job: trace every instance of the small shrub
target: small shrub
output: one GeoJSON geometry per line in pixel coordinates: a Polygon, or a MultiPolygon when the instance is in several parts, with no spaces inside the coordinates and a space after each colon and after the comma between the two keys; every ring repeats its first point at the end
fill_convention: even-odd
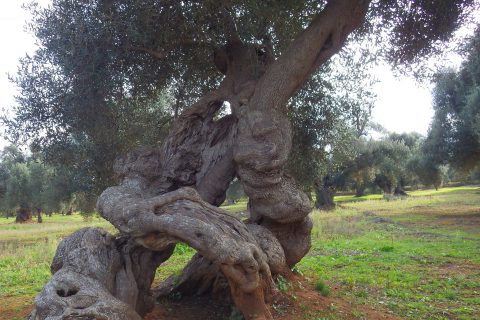
{"type": "Polygon", "coordinates": [[[329,296],[331,291],[330,287],[322,280],[318,280],[315,285],[315,289],[323,296],[329,296]]]}
{"type": "Polygon", "coordinates": [[[304,276],[304,275],[301,270],[300,271],[297,265],[296,265],[292,268],[292,272],[293,272],[302,276],[304,276]]]}

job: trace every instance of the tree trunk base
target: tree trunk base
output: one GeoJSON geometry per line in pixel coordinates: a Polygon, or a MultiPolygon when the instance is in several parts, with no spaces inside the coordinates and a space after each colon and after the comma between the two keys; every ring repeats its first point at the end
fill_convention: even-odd
{"type": "Polygon", "coordinates": [[[153,252],[124,237],[115,238],[100,228],[83,228],[61,241],[51,265],[52,277],[36,298],[35,307],[28,319],[33,320],[42,320],[48,318],[68,319],[72,318],[86,319],[139,320],[148,313],[152,311],[154,306],[154,299],[150,289],[157,267],[171,256],[174,246],[167,246],[163,252],[153,252]]]}
{"type": "Polygon", "coordinates": [[[32,214],[29,210],[23,209],[19,209],[16,215],[16,218],[15,222],[18,223],[24,223],[31,222],[32,220],[32,214]]]}

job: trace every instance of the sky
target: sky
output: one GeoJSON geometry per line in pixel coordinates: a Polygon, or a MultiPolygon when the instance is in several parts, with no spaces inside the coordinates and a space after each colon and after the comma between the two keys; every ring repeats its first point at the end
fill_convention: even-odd
{"type": "MultiPolygon", "coordinates": [[[[393,131],[398,133],[415,131],[426,135],[433,113],[431,95],[432,86],[427,84],[420,85],[412,78],[405,76],[395,76],[388,66],[379,66],[373,71],[379,82],[375,85],[374,90],[377,95],[377,100],[372,113],[372,120],[380,124],[389,131],[393,131]]],[[[4,46],[0,53],[0,111],[9,113],[15,102],[16,88],[8,79],[7,74],[15,75],[19,59],[27,54],[33,54],[36,47],[34,37],[25,31],[24,25],[29,19],[29,14],[21,8],[22,0],[0,0],[0,38],[4,46]]],[[[7,143],[3,138],[4,128],[0,127],[0,150],[7,143]]],[[[459,59],[455,56],[452,60],[458,66],[459,59]]],[[[41,4],[49,3],[49,0],[40,0],[41,4]]]]}
{"type": "MultiPolygon", "coordinates": [[[[18,93],[15,86],[9,81],[8,74],[15,75],[17,70],[18,60],[27,53],[32,54],[35,50],[35,40],[33,36],[24,31],[25,24],[29,19],[29,15],[26,11],[22,9],[22,0],[0,0],[0,37],[2,45],[2,50],[0,50],[0,113],[8,112],[15,102],[15,97],[18,93]]],[[[0,150],[5,146],[6,142],[3,138],[4,128],[0,126],[0,150]]]]}
{"type": "Polygon", "coordinates": [[[375,105],[372,111],[372,121],[380,124],[387,130],[399,133],[408,132],[417,132],[426,136],[433,115],[432,98],[431,91],[433,87],[431,84],[421,84],[411,77],[403,76],[395,76],[389,66],[380,66],[374,69],[374,73],[378,78],[379,82],[374,85],[373,90],[377,97],[375,105]]]}

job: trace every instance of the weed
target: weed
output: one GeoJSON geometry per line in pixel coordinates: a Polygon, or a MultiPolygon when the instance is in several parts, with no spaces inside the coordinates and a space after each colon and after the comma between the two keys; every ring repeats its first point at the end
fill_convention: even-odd
{"type": "Polygon", "coordinates": [[[276,285],[279,290],[284,293],[291,289],[292,285],[290,282],[281,275],[278,275],[276,279],[276,285]]]}
{"type": "Polygon", "coordinates": [[[325,297],[330,295],[331,291],[330,287],[322,280],[321,279],[317,281],[315,285],[315,289],[323,296],[325,296],[325,297]]]}
{"type": "Polygon", "coordinates": [[[292,272],[299,274],[300,276],[304,276],[302,272],[298,267],[296,264],[292,269],[292,272]]]}
{"type": "Polygon", "coordinates": [[[355,292],[355,296],[359,297],[360,298],[367,298],[368,296],[368,291],[366,290],[360,290],[355,292]]]}
{"type": "Polygon", "coordinates": [[[358,310],[353,310],[352,312],[352,316],[356,317],[354,318],[358,318],[362,319],[366,317],[366,314],[365,313],[358,310]]]}

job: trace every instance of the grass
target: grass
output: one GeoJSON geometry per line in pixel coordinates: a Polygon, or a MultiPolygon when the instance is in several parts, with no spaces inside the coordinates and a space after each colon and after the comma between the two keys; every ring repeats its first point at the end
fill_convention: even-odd
{"type": "Polygon", "coordinates": [[[320,292],[322,296],[329,296],[331,291],[330,287],[322,280],[320,278],[315,284],[315,289],[320,292]]]}
{"type": "Polygon", "coordinates": [[[299,264],[298,269],[314,282],[326,278],[330,285],[338,288],[335,294],[356,304],[372,306],[377,309],[383,309],[409,319],[480,319],[480,187],[462,187],[436,191],[432,190],[412,192],[412,197],[390,201],[367,200],[360,202],[343,203],[335,212],[315,211],[312,215],[314,222],[312,251],[299,264]]]}
{"type": "Polygon", "coordinates": [[[240,199],[233,204],[231,205],[227,205],[225,204],[221,206],[221,207],[229,212],[234,213],[242,212],[246,210],[248,200],[246,199],[240,199]]]}
{"type": "MultiPolygon", "coordinates": [[[[469,193],[478,191],[478,186],[463,186],[461,187],[450,187],[442,188],[437,190],[433,189],[411,191],[407,192],[409,196],[416,197],[432,196],[436,196],[445,194],[460,193],[469,193]]],[[[371,194],[358,197],[354,195],[339,195],[334,198],[336,203],[351,202],[371,200],[379,200],[384,198],[383,194],[371,194]]]]}
{"type": "MultiPolygon", "coordinates": [[[[472,186],[410,192],[411,197],[388,201],[371,198],[360,201],[350,201],[344,197],[334,212],[314,211],[311,215],[314,222],[312,233],[312,248],[309,253],[296,267],[322,295],[346,300],[359,310],[365,305],[408,319],[480,319],[480,188],[472,186]]],[[[0,319],[21,319],[29,310],[35,296],[50,276],[49,266],[59,242],[64,236],[82,227],[91,226],[103,227],[113,232],[113,227],[103,219],[95,217],[90,221],[84,221],[80,215],[66,216],[44,217],[44,224],[14,224],[12,219],[0,218],[0,302],[0,319]]],[[[176,276],[196,251],[183,244],[178,244],[173,256],[157,270],[156,281],[160,281],[171,275],[176,276]]],[[[236,214],[245,210],[246,201],[222,207],[236,214]]],[[[277,279],[277,287],[288,290],[289,282],[277,279]]],[[[335,312],[327,310],[328,319],[335,318],[335,312]]],[[[319,319],[325,316],[321,315],[313,315],[313,319],[319,319]]],[[[358,310],[359,318],[365,317],[358,310]]]]}
{"type": "Polygon", "coordinates": [[[28,242],[36,242],[40,239],[56,238],[60,238],[84,227],[102,227],[107,229],[112,232],[114,229],[108,222],[98,216],[94,216],[87,220],[78,214],[68,216],[55,214],[50,217],[43,215],[43,224],[34,223],[18,224],[14,223],[14,218],[8,218],[0,217],[0,243],[10,242],[14,241],[23,243],[28,242]]]}

